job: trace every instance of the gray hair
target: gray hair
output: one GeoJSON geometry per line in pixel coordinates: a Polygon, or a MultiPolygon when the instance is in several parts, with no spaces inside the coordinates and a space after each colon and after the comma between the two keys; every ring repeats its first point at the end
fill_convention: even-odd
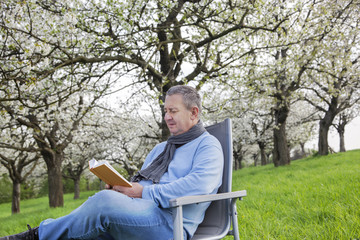
{"type": "Polygon", "coordinates": [[[201,115],[202,109],[201,98],[199,94],[195,88],[188,86],[180,85],[179,85],[171,87],[167,92],[166,95],[169,96],[176,94],[179,94],[183,96],[183,100],[184,104],[188,110],[192,110],[190,109],[195,106],[198,107],[199,111],[199,116],[201,115]]]}

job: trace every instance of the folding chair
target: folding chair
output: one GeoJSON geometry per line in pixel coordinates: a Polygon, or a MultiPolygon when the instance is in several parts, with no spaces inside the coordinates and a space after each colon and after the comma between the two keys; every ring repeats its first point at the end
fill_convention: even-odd
{"type": "Polygon", "coordinates": [[[196,231],[192,239],[208,239],[206,240],[220,239],[228,235],[233,235],[235,240],[239,239],[238,225],[236,207],[236,200],[246,196],[246,190],[231,192],[232,180],[232,158],[233,154],[232,143],[232,130],[231,119],[225,119],[224,121],[210,126],[206,127],[207,131],[218,139],[222,145],[224,156],[224,166],[222,184],[219,189],[217,194],[179,197],[179,198],[170,200],[170,206],[172,207],[174,224],[174,240],[183,240],[183,221],[182,206],[190,204],[194,204],[204,202],[212,202],[206,211],[204,219],[196,231]],[[229,230],[232,222],[233,229],[229,230]]]}

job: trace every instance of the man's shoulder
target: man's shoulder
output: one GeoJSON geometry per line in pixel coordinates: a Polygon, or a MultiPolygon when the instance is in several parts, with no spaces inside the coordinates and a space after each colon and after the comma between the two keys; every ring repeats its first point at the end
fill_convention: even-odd
{"type": "Polygon", "coordinates": [[[167,143],[167,141],[162,141],[164,142],[161,142],[155,145],[154,149],[161,149],[165,148],[165,147],[167,143]]]}
{"type": "Polygon", "coordinates": [[[206,131],[196,139],[198,143],[198,144],[205,145],[211,145],[216,146],[221,148],[221,145],[218,139],[214,136],[209,133],[209,132],[206,131]]]}

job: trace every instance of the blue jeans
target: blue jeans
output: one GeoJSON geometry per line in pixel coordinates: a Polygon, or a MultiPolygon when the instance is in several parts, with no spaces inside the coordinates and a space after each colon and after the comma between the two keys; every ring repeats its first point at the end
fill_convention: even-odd
{"type": "Polygon", "coordinates": [[[168,240],[173,238],[173,229],[172,216],[169,209],[159,208],[153,201],[129,197],[120,193],[110,190],[105,190],[97,193],[68,215],[55,219],[48,219],[42,222],[39,227],[39,232],[40,240],[44,239],[48,240],[57,239],[99,239],[150,240],[168,240]]]}

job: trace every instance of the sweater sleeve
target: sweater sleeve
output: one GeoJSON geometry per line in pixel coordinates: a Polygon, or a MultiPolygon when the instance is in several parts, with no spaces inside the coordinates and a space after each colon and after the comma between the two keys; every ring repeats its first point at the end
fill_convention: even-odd
{"type": "Polygon", "coordinates": [[[169,208],[169,200],[172,199],[183,196],[209,194],[216,192],[221,183],[223,168],[223,155],[221,146],[217,139],[211,136],[210,136],[203,139],[197,147],[194,154],[193,165],[189,173],[175,180],[168,183],[163,183],[144,186],[142,197],[145,199],[151,199],[160,206],[164,208],[169,208]]]}

